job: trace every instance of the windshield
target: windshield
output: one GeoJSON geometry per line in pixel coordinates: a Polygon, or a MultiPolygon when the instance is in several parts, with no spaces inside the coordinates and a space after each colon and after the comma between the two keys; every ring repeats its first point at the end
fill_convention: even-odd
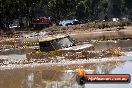
{"type": "Polygon", "coordinates": [[[52,43],[56,50],[57,49],[66,48],[72,46],[73,46],[74,43],[67,37],[59,39],[56,40],[52,40],[54,41],[52,43]]]}

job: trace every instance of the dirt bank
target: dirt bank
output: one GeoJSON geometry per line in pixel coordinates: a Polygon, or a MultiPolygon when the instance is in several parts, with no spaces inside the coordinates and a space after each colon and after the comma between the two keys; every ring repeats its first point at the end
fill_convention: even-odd
{"type": "Polygon", "coordinates": [[[84,31],[81,30],[69,32],[69,34],[71,37],[80,41],[87,40],[100,40],[115,39],[121,39],[128,38],[132,38],[132,27],[126,27],[123,29],[114,28],[112,29],[99,29],[92,31],[91,32],[87,30],[82,30],[84,31]]]}
{"type": "Polygon", "coordinates": [[[43,30],[44,31],[46,31],[54,34],[55,31],[56,34],[61,33],[66,33],[70,35],[72,37],[80,41],[81,40],[104,40],[111,39],[126,38],[132,38],[132,28],[131,24],[130,26],[112,26],[112,27],[99,29],[97,26],[97,28],[95,27],[90,27],[86,24],[81,24],[79,25],[60,26],[57,26],[48,28],[43,30]]]}

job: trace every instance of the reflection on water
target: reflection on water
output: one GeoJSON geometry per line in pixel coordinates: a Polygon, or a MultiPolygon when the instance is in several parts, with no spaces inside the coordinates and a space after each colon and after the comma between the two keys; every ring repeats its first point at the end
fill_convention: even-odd
{"type": "MultiPolygon", "coordinates": [[[[62,69],[71,68],[71,70],[73,70],[77,69],[79,65],[68,65],[70,66],[65,66],[61,67],[61,69],[63,70],[58,70],[60,67],[39,67],[31,69],[27,68],[23,69],[5,70],[1,70],[0,73],[0,88],[82,88],[86,87],[87,88],[86,86],[90,84],[87,84],[83,86],[78,85],[76,82],[76,73],[71,71],[71,72],[62,69]]],[[[125,64],[123,63],[127,64],[127,62],[120,62],[115,61],[115,62],[97,63],[88,64],[82,65],[85,69],[93,69],[95,74],[101,73],[102,74],[107,74],[112,73],[115,69],[118,70],[117,68],[119,68],[125,64]]],[[[95,88],[93,87],[88,87],[91,88],[95,88]]],[[[131,74],[132,74],[132,73],[128,73],[131,74]]],[[[96,85],[95,83],[94,85],[96,85]]]]}
{"type": "MultiPolygon", "coordinates": [[[[124,62],[120,62],[122,63],[115,68],[110,71],[110,74],[130,74],[131,77],[132,75],[132,71],[130,67],[132,65],[132,61],[128,61],[124,62]]],[[[130,84],[87,84],[86,83],[85,88],[132,88],[132,82],[128,83],[130,84]]]]}
{"type": "Polygon", "coordinates": [[[124,63],[125,62],[114,61],[116,62],[112,62],[100,63],[96,64],[97,66],[96,65],[96,69],[95,72],[96,70],[95,74],[110,74],[112,70],[119,66],[119,65],[124,63]]]}
{"type": "Polygon", "coordinates": [[[44,70],[41,71],[21,69],[17,69],[15,70],[8,70],[0,71],[0,88],[82,88],[81,86],[77,85],[77,84],[73,78],[74,77],[75,79],[75,75],[72,73],[61,72],[55,71],[50,71],[49,69],[50,73],[46,70],[42,71],[44,70]]]}

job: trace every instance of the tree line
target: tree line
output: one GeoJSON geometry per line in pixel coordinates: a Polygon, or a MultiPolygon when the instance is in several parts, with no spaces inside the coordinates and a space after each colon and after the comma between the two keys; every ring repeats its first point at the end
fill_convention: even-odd
{"type": "Polygon", "coordinates": [[[46,15],[47,14],[53,18],[56,22],[62,19],[63,19],[71,17],[75,17],[80,20],[86,20],[84,19],[93,20],[97,20],[104,17],[106,15],[109,17],[120,17],[125,16],[130,17],[132,14],[132,0],[0,0],[0,21],[5,21],[3,20],[10,21],[14,19],[20,19],[20,22],[23,18],[30,19],[35,16],[35,9],[40,9],[46,11],[46,15]]]}

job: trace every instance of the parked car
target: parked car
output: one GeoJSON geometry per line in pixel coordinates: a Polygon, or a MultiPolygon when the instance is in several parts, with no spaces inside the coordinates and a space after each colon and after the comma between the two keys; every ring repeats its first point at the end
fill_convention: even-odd
{"type": "Polygon", "coordinates": [[[16,29],[20,28],[20,24],[18,19],[14,19],[16,20],[4,21],[3,20],[0,24],[0,28],[4,29],[2,30],[7,30],[15,28],[16,29]]]}
{"type": "Polygon", "coordinates": [[[5,31],[5,34],[9,35],[13,35],[13,33],[11,29],[9,28],[10,22],[0,22],[0,31],[1,29],[4,33],[5,31]]]}
{"type": "Polygon", "coordinates": [[[33,28],[43,28],[51,26],[52,24],[50,19],[46,17],[37,17],[39,18],[34,18],[32,19],[32,23],[29,25],[33,28]]]}
{"type": "Polygon", "coordinates": [[[17,29],[21,27],[20,26],[19,24],[11,24],[10,23],[9,28],[13,29],[13,28],[17,29]]]}
{"type": "Polygon", "coordinates": [[[80,22],[78,20],[74,19],[75,20],[63,20],[59,22],[59,25],[64,26],[73,25],[80,24],[80,22]]]}

